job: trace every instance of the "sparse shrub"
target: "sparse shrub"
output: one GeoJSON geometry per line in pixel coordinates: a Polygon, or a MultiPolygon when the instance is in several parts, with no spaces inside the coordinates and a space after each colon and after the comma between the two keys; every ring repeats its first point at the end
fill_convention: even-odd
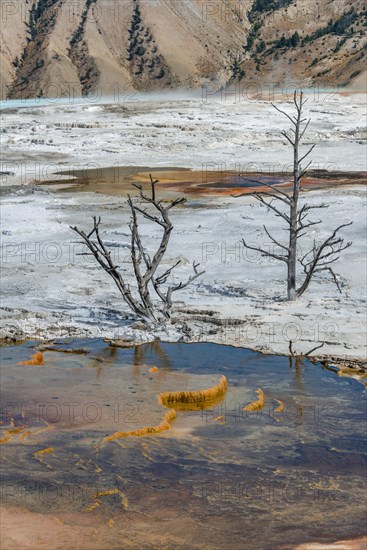
{"type": "Polygon", "coordinates": [[[257,53],[261,53],[262,52],[266,49],[266,45],[264,41],[265,40],[261,40],[256,49],[257,53]]]}
{"type": "Polygon", "coordinates": [[[343,37],[342,39],[338,41],[334,49],[333,48],[333,53],[337,53],[340,49],[345,43],[347,39],[347,37],[343,37]]]}
{"type": "Polygon", "coordinates": [[[239,80],[243,78],[245,73],[241,67],[241,63],[242,61],[239,55],[237,55],[232,57],[230,69],[232,74],[231,79],[235,79],[239,80]]]}
{"type": "Polygon", "coordinates": [[[163,68],[161,68],[159,72],[156,76],[156,79],[161,79],[165,76],[165,72],[163,68]]]}
{"type": "Polygon", "coordinates": [[[298,44],[300,40],[300,38],[298,32],[296,31],[292,36],[290,39],[290,44],[292,47],[296,47],[298,44]]]}
{"type": "Polygon", "coordinates": [[[361,70],[357,70],[355,71],[350,75],[350,79],[352,79],[358,76],[361,72],[361,70]]]}
{"type": "Polygon", "coordinates": [[[140,46],[135,50],[135,55],[136,55],[140,57],[141,57],[145,54],[145,50],[146,51],[144,47],[140,46]]]}

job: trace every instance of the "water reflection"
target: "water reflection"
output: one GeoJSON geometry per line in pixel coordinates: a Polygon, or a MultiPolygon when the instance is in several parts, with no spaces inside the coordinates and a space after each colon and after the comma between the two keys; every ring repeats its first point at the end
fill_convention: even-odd
{"type": "Polygon", "coordinates": [[[135,366],[140,366],[146,362],[146,361],[150,362],[156,358],[156,363],[159,363],[160,368],[162,368],[166,370],[170,370],[173,366],[169,356],[162,347],[161,342],[157,341],[153,341],[153,342],[142,345],[136,346],[134,349],[134,357],[133,361],[135,366]]]}
{"type": "Polygon", "coordinates": [[[303,361],[303,357],[301,356],[289,356],[288,361],[289,359],[289,364],[290,368],[294,370],[294,385],[295,389],[301,392],[304,390],[302,375],[303,361]]]}

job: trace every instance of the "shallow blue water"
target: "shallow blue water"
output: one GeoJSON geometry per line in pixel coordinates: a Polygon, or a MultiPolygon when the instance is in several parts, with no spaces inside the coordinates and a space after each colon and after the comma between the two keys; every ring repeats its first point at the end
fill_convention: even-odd
{"type": "Polygon", "coordinates": [[[53,515],[72,511],[77,519],[90,503],[96,488],[117,488],[129,499],[129,511],[122,510],[120,499],[106,497],[93,517],[113,517],[124,524],[136,514],[143,514],[147,530],[164,529],[167,534],[179,530],[183,548],[192,548],[200,540],[205,548],[226,549],[270,549],[312,540],[328,541],[363,535],[365,530],[366,416],[366,392],[361,383],[304,360],[301,364],[290,363],[287,357],[269,356],[244,349],[206,343],[188,344],[156,342],[132,348],[115,348],[101,340],[79,340],[56,343],[57,349],[84,349],[84,354],[72,354],[50,351],[44,353],[45,366],[20,366],[18,362],[29,359],[37,342],[1,348],[2,414],[4,430],[9,429],[11,416],[15,426],[25,426],[31,430],[52,425],[52,430],[22,440],[16,436],[3,446],[2,486],[6,504],[26,507],[35,512],[50,513],[48,500],[38,495],[51,495],[53,515]],[[130,430],[159,423],[164,413],[156,398],[160,391],[204,388],[216,381],[222,373],[228,378],[228,390],[222,402],[209,409],[178,412],[170,431],[142,438],[128,437],[103,444],[103,438],[117,430],[130,430]],[[256,398],[257,387],[265,393],[265,406],[257,412],[246,412],[243,407],[256,398]],[[55,448],[40,461],[33,456],[38,449],[55,448]],[[74,403],[75,417],[65,414],[69,402],[74,403]],[[37,413],[37,405],[47,404],[48,415],[37,413]],[[153,364],[160,370],[154,374],[148,371],[153,364]],[[165,514],[169,518],[159,527],[165,514]]]}

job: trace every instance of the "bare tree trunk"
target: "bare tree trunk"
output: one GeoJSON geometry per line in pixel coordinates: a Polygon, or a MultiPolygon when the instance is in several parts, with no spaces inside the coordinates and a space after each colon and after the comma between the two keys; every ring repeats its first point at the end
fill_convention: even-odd
{"type": "Polygon", "coordinates": [[[294,132],[293,153],[293,193],[291,198],[290,213],[289,247],[287,269],[288,269],[287,280],[287,286],[288,300],[292,300],[296,298],[296,291],[297,247],[297,234],[298,224],[297,219],[298,207],[299,187],[300,183],[299,176],[299,155],[300,129],[302,106],[302,94],[299,108],[296,101],[295,102],[297,110],[297,118],[294,132]]]}
{"type": "Polygon", "coordinates": [[[264,225],[264,230],[273,243],[283,251],[279,253],[271,252],[260,247],[250,245],[242,241],[246,248],[260,252],[264,256],[274,258],[287,264],[287,298],[291,301],[301,296],[307,289],[315,273],[327,270],[332,276],[339,291],[341,291],[337,276],[329,265],[338,260],[338,253],[352,245],[350,242],[345,244],[343,239],[336,236],[340,229],[351,224],[352,222],[341,225],[320,245],[314,244],[313,248],[305,254],[302,258],[298,258],[298,241],[306,234],[305,230],[312,226],[320,224],[321,220],[315,222],[307,220],[308,212],[313,208],[327,208],[327,205],[309,206],[305,204],[300,209],[298,204],[301,181],[311,163],[310,161],[304,169],[301,164],[311,152],[316,145],[311,146],[301,158],[299,152],[301,142],[309,124],[310,119],[302,126],[306,119],[302,117],[303,106],[307,100],[303,100],[303,92],[300,93],[299,100],[295,91],[293,99],[297,114],[293,117],[273,104],[275,109],[287,117],[292,125],[290,130],[291,135],[284,131],[281,132],[293,148],[293,173],[292,192],[289,194],[280,189],[269,185],[257,180],[245,179],[250,182],[270,188],[266,191],[251,193],[256,199],[284,220],[289,225],[288,245],[282,244],[279,239],[274,238],[264,225]],[[297,288],[297,263],[302,266],[305,276],[301,286],[297,288]],[[280,207],[283,202],[289,211],[285,212],[280,207]],[[269,202],[265,200],[266,196],[272,198],[269,202]],[[279,207],[274,204],[274,199],[276,200],[279,207]]]}
{"type": "Polygon", "coordinates": [[[297,202],[293,197],[292,201],[290,218],[289,243],[289,250],[287,264],[287,268],[288,272],[287,277],[287,290],[288,300],[293,300],[296,296],[296,277],[297,255],[297,235],[296,231],[297,227],[297,202]]]}

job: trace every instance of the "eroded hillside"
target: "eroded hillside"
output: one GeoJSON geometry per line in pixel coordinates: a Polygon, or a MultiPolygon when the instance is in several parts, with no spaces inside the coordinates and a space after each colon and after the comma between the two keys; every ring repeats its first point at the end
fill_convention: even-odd
{"type": "Polygon", "coordinates": [[[147,91],[171,88],[194,88],[206,85],[212,89],[239,81],[245,86],[264,86],[294,82],[339,87],[351,84],[359,89],[365,86],[367,11],[363,0],[322,0],[170,0],[22,0],[11,2],[1,0],[1,93],[3,98],[48,97],[112,94],[122,98],[133,90],[147,91]]]}

